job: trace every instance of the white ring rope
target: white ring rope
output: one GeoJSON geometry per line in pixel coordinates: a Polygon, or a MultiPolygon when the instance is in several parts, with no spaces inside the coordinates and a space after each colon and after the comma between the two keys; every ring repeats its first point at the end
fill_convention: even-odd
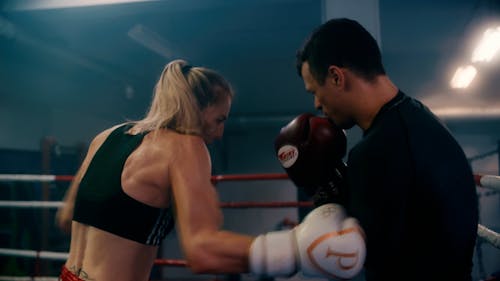
{"type": "Polygon", "coordinates": [[[0,281],[57,281],[60,279],[57,277],[39,277],[41,276],[35,277],[30,277],[12,276],[0,276],[0,281]]]}
{"type": "Polygon", "coordinates": [[[50,182],[55,181],[56,177],[55,175],[44,175],[24,174],[0,174],[0,181],[18,181],[31,182],[35,181],[44,182],[50,182]]]}
{"type": "Polygon", "coordinates": [[[58,208],[63,206],[65,202],[59,201],[10,201],[0,200],[0,207],[4,207],[23,208],[58,208]]]}
{"type": "MultiPolygon", "coordinates": [[[[25,174],[0,174],[0,182],[5,181],[12,181],[35,182],[41,182],[64,181],[71,181],[73,176],[65,175],[47,175],[25,174]]],[[[490,175],[479,175],[474,175],[475,179],[477,185],[486,188],[488,188],[500,191],[500,176],[490,175]]]]}
{"type": "Polygon", "coordinates": [[[68,253],[57,252],[45,251],[23,250],[16,249],[12,249],[0,248],[0,255],[9,256],[23,257],[30,258],[39,258],[53,260],[63,260],[63,261],[67,259],[69,255],[68,253]]]}
{"type": "Polygon", "coordinates": [[[480,224],[478,226],[478,236],[480,237],[495,247],[500,249],[500,234],[480,224]]]}

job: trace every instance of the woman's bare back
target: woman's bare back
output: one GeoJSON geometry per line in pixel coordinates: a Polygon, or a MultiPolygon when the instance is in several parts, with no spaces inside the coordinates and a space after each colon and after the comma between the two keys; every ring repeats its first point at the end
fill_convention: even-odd
{"type": "MultiPolygon", "coordinates": [[[[77,276],[84,280],[118,280],[129,281],[149,280],[149,274],[158,250],[158,246],[145,245],[116,235],[88,225],[72,221],[72,238],[70,246],[70,255],[66,263],[66,267],[77,276]]],[[[159,208],[169,208],[168,179],[168,162],[158,149],[158,141],[165,137],[161,133],[155,136],[146,135],[143,141],[129,157],[126,162],[122,174],[122,187],[125,193],[136,200],[148,205],[159,208]],[[157,178],[151,175],[158,175],[157,178]]]]}
{"type": "Polygon", "coordinates": [[[73,236],[70,248],[70,255],[66,263],[66,267],[81,279],[86,280],[96,280],[100,281],[113,280],[134,281],[149,280],[149,274],[158,250],[158,246],[150,246],[138,243],[115,235],[90,226],[84,225],[74,221],[72,227],[73,236]]]}

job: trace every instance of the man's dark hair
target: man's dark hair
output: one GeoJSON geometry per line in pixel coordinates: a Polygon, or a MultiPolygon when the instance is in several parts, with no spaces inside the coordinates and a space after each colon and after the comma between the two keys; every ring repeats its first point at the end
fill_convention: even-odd
{"type": "Polygon", "coordinates": [[[386,74],[382,64],[381,55],[377,42],[369,32],[356,21],[344,18],[330,20],[315,29],[304,45],[302,49],[297,52],[297,68],[299,76],[301,76],[301,69],[304,62],[308,62],[312,76],[322,85],[325,81],[329,66],[334,65],[340,67],[344,67],[349,69],[358,75],[369,81],[373,80],[376,76],[386,74]]]}

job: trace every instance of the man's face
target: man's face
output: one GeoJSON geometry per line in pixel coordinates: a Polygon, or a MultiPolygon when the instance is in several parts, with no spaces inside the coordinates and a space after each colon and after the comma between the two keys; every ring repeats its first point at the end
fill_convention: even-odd
{"type": "MultiPolygon", "coordinates": [[[[354,122],[347,113],[347,94],[345,93],[343,83],[339,83],[334,74],[329,74],[326,78],[324,83],[320,84],[313,76],[310,70],[309,62],[304,62],[302,66],[301,72],[306,91],[310,93],[314,96],[314,107],[319,110],[320,110],[330,119],[341,128],[348,129],[354,126],[354,122]]],[[[339,68],[334,71],[341,71],[339,68]]]]}

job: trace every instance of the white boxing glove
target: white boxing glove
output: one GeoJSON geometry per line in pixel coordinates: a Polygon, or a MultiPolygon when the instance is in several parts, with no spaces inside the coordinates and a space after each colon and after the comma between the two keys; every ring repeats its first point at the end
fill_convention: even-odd
{"type": "Polygon", "coordinates": [[[342,206],[335,204],[325,204],[311,211],[305,218],[302,223],[293,229],[266,233],[258,236],[253,242],[250,248],[249,260],[250,272],[260,277],[288,277],[300,270],[305,277],[320,277],[332,279],[348,279],[357,275],[363,267],[366,255],[366,250],[364,234],[356,219],[347,217],[342,206]]]}

